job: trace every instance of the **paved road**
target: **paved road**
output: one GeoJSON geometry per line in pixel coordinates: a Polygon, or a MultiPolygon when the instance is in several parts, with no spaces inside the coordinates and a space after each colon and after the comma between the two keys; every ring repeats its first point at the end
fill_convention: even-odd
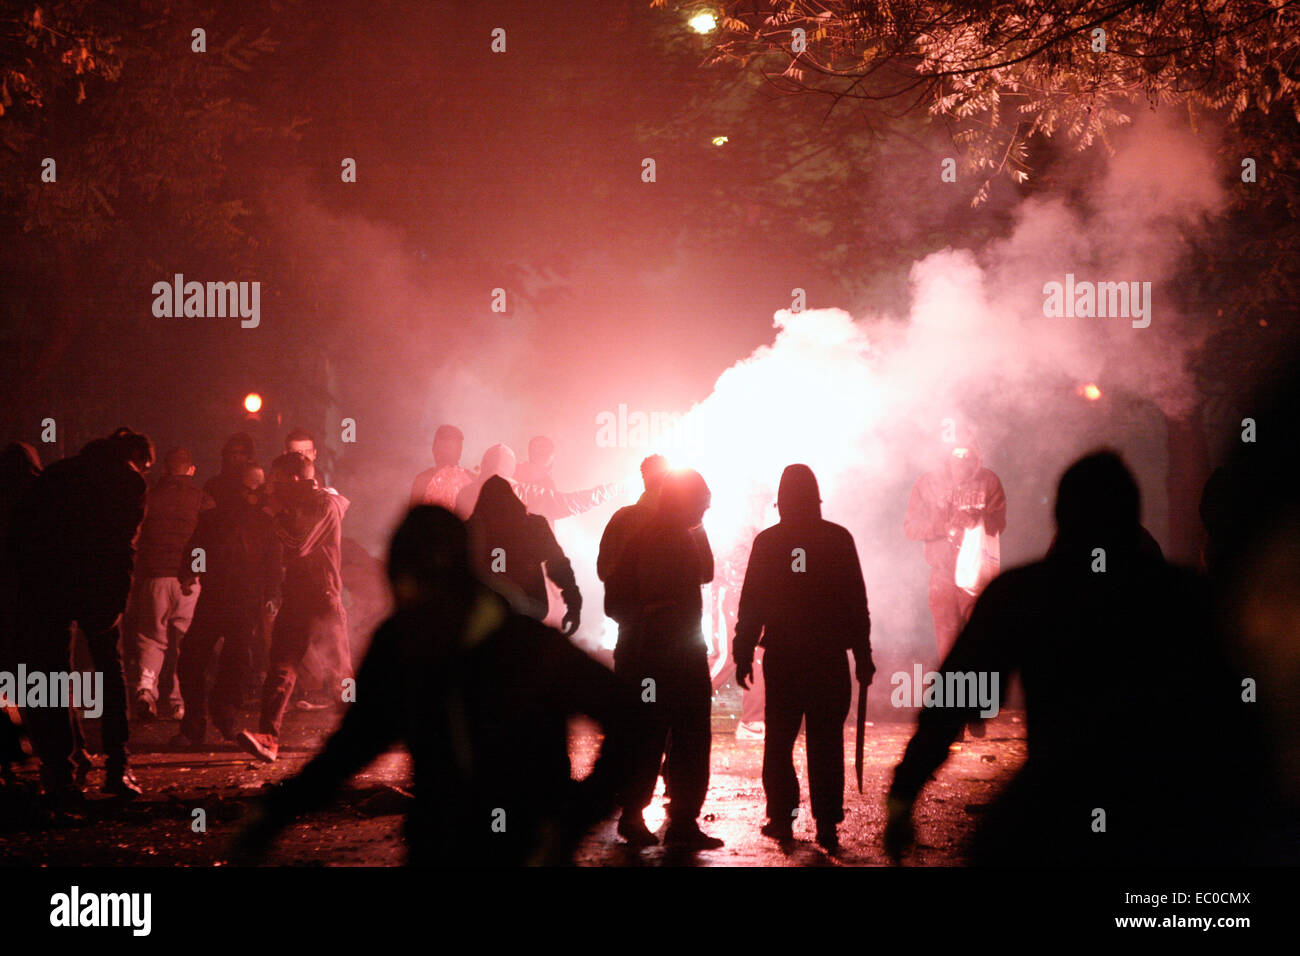
{"type": "MultiPolygon", "coordinates": [[[[289,714],[280,759],[273,767],[257,763],[228,744],[197,755],[169,752],[166,743],[177,727],[171,721],[132,726],[133,768],[147,791],[146,798],[124,805],[110,798],[95,798],[84,826],[41,827],[26,796],[0,793],[0,860],[11,865],[223,865],[227,840],[261,788],[296,771],[317,750],[337,719],[329,711],[289,714]],[[206,832],[196,832],[196,810],[202,810],[206,832]]],[[[727,841],[725,848],[681,857],[656,848],[632,852],[614,836],[612,820],[592,833],[579,850],[579,865],[721,865],[725,866],[884,865],[879,839],[884,796],[891,773],[910,735],[912,725],[901,721],[868,727],[863,794],[857,794],[852,775],[852,731],[846,732],[846,820],[841,829],[843,852],[831,859],[812,843],[812,820],[807,813],[802,738],[796,748],[796,765],[804,785],[805,808],[796,823],[797,846],[788,855],[757,831],[765,819],[760,776],[762,741],[737,740],[731,733],[714,733],[710,792],[704,808],[703,829],[727,841]]],[[[394,865],[403,859],[400,825],[410,779],[409,760],[403,752],[383,756],[343,793],[337,806],[289,829],[266,862],[276,865],[394,865]]],[[[934,865],[963,863],[964,843],[991,797],[1025,759],[1023,715],[1005,710],[989,724],[987,738],[962,742],[925,792],[918,807],[918,844],[911,862],[934,865]]],[[[599,739],[587,728],[575,727],[572,748],[575,774],[586,773],[599,739]]],[[[661,791],[646,817],[654,829],[662,819],[661,791]]],[[[19,774],[22,782],[35,786],[35,767],[30,765],[19,774]]],[[[96,771],[90,779],[92,793],[103,777],[96,771]]]]}

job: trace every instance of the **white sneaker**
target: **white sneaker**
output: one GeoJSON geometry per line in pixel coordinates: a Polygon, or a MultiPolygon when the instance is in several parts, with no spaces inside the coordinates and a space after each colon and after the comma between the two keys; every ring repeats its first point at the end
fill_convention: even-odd
{"type": "Polygon", "coordinates": [[[740,722],[737,727],[735,734],[738,740],[763,740],[765,736],[765,723],[762,721],[753,721],[751,722],[740,722]]]}

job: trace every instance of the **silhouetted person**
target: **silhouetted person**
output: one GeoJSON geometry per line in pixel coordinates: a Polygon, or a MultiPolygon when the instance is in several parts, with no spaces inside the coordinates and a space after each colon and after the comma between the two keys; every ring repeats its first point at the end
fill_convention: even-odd
{"type": "Polygon", "coordinates": [[[610,519],[605,528],[599,546],[597,562],[597,576],[603,582],[607,582],[629,540],[647,525],[654,515],[662,482],[669,469],[667,458],[656,453],[641,461],[640,470],[645,490],[635,503],[618,509],[610,519]]]}
{"type": "Polygon", "coordinates": [[[793,750],[801,723],[805,723],[810,796],[819,844],[831,851],[838,847],[837,825],[843,820],[844,766],[843,728],[852,693],[846,651],[852,651],[860,690],[869,686],[874,669],[871,659],[869,614],[865,586],[853,538],[844,527],[822,519],[817,480],[809,467],[796,463],[785,468],[778,488],[779,523],[755,537],[743,583],[733,647],[738,685],[744,690],[752,678],[754,651],[760,643],[765,650],[766,697],[763,778],[769,821],[762,829],[764,835],[783,841],[793,840],[792,821],[799,805],[799,787],[793,763],[793,750]]]}
{"type": "Polygon", "coordinates": [[[204,492],[215,502],[220,504],[230,498],[242,499],[243,491],[245,467],[255,461],[255,444],[253,438],[245,432],[238,432],[229,437],[222,448],[220,472],[205,483],[204,492]]]}
{"type": "Polygon", "coordinates": [[[701,522],[710,502],[710,491],[697,471],[674,471],[664,477],[653,517],[625,546],[607,584],[606,604],[620,625],[614,656],[616,673],[624,678],[645,716],[646,730],[638,736],[618,831],[632,846],[649,845],[658,841],[645,825],[643,813],[651,801],[666,749],[664,772],[668,801],[666,843],[694,849],[718,848],[723,842],[700,831],[697,821],[707,790],[710,770],[712,686],[702,624],[702,586],[713,580],[713,556],[701,522]]]}
{"type": "Polygon", "coordinates": [[[1217,627],[1239,659],[1238,692],[1243,707],[1256,714],[1263,742],[1259,763],[1263,771],[1255,802],[1243,814],[1251,825],[1246,844],[1248,862],[1296,866],[1300,861],[1300,687],[1300,643],[1295,622],[1300,619],[1300,494],[1295,483],[1300,467],[1300,367],[1294,364],[1243,402],[1245,418],[1227,435],[1228,452],[1205,486],[1200,510],[1208,535],[1205,553],[1215,597],[1217,627]]]}
{"type": "Polygon", "coordinates": [[[449,511],[426,506],[413,509],[394,533],[387,566],[397,611],[379,627],[359,672],[359,697],[323,750],[297,775],[274,790],[259,821],[245,833],[241,850],[265,849],[273,835],[299,813],[326,805],[339,786],[393,746],[403,743],[413,756],[415,800],[406,825],[410,863],[467,866],[565,863],[581,834],[613,809],[621,777],[619,745],[631,716],[626,691],[612,674],[553,630],[512,610],[502,597],[476,580],[471,570],[465,528],[449,511]],[[574,714],[586,714],[601,723],[606,741],[590,775],[579,783],[570,778],[567,721],[574,714]]]}
{"type": "Polygon", "coordinates": [[[495,476],[484,483],[468,525],[474,568],[481,578],[511,600],[517,610],[540,621],[546,617],[548,606],[546,582],[547,575],[558,586],[565,604],[562,632],[570,635],[579,627],[582,599],[571,566],[545,518],[539,515],[531,515],[503,477],[495,476]]]}
{"type": "MultiPolygon", "coordinates": [[[[14,672],[17,652],[17,610],[18,594],[17,571],[4,544],[7,540],[11,518],[18,504],[42,472],[35,447],[25,442],[11,442],[0,454],[0,670],[14,672]]],[[[7,781],[11,775],[11,765],[25,761],[18,725],[10,717],[7,710],[0,710],[0,775],[7,781]]]]}
{"type": "Polygon", "coordinates": [[[963,426],[946,446],[947,454],[943,467],[925,474],[913,485],[904,522],[904,531],[908,538],[924,542],[924,557],[931,570],[929,600],[940,658],[946,656],[969,617],[982,581],[976,587],[962,588],[956,582],[957,561],[965,530],[982,526],[986,535],[1000,535],[1006,526],[1006,497],[998,477],[982,465],[978,447],[972,431],[963,426]]]}
{"type": "Polygon", "coordinates": [[[422,504],[436,505],[451,510],[455,508],[457,499],[462,489],[474,480],[474,475],[459,465],[463,451],[464,437],[460,429],[451,425],[443,424],[436,430],[432,449],[435,465],[417,475],[412,485],[410,503],[412,507],[422,504]]]}
{"type": "MultiPolygon", "coordinates": [[[[20,594],[20,658],[31,672],[71,672],[72,623],[76,623],[87,641],[96,672],[103,675],[102,739],[107,758],[104,791],[128,798],[142,793],[128,766],[128,724],[126,688],[120,652],[120,623],[130,589],[136,539],[144,514],[147,488],[143,475],[153,463],[154,451],[148,437],[122,427],[107,438],[92,441],[76,455],[50,465],[32,485],[13,515],[10,528],[10,555],[17,569],[20,594]]],[[[74,779],[74,750],[80,758],[83,751],[79,712],[72,708],[36,707],[27,709],[23,717],[42,764],[42,777],[46,792],[56,806],[76,805],[82,796],[74,779]]]]}
{"type": "Polygon", "coordinates": [[[165,703],[164,717],[177,720],[184,716],[183,698],[176,671],[181,646],[192,620],[198,595],[193,588],[184,591],[177,576],[187,544],[198,523],[200,510],[212,501],[191,480],[195,468],[189,451],[179,447],[170,449],[163,457],[164,473],[147,492],[145,517],[140,529],[132,588],[125,613],[128,675],[134,691],[136,718],[148,720],[158,716],[157,703],[165,703]]]}
{"type": "MultiPolygon", "coordinates": [[[[1014,673],[1021,675],[1026,700],[1027,758],[1022,770],[990,809],[977,835],[974,856],[977,863],[1049,865],[1186,863],[1221,861],[1232,845],[1240,794],[1252,788],[1237,675],[1226,663],[1211,631],[1207,589],[1196,573],[1168,565],[1142,541],[1139,491],[1125,463],[1113,452],[1099,452],[1077,461],[1061,478],[1056,503],[1057,539],[1044,560],[1002,573],[980,596],[969,622],[941,667],[942,674],[996,674],[1003,690],[1014,673]]],[[[890,790],[886,847],[897,858],[910,840],[912,806],[928,778],[947,758],[949,745],[980,705],[924,708],[890,790]]]]}
{"type": "Polygon", "coordinates": [[[313,640],[346,645],[346,618],[341,599],[341,526],[349,501],[337,493],[317,488],[310,460],[294,451],[281,456],[272,463],[267,511],[275,516],[274,528],[283,547],[284,569],[281,604],[273,629],[258,732],[240,731],[235,740],[242,748],[268,763],[277,759],[280,728],[305,656],[313,640]]]}
{"type": "Polygon", "coordinates": [[[182,589],[192,589],[201,583],[193,620],[181,652],[178,669],[182,692],[187,704],[179,733],[170,741],[173,747],[188,749],[204,746],[209,713],[219,733],[228,741],[235,738],[235,722],[244,699],[244,689],[252,671],[263,615],[279,600],[282,571],[281,547],[270,515],[265,510],[261,467],[252,462],[245,464],[242,496],[224,498],[222,503],[201,512],[196,529],[184,549],[177,573],[182,589]],[[210,696],[208,690],[212,658],[219,642],[221,647],[210,696]],[[202,551],[202,564],[196,564],[195,550],[202,551]]]}
{"type": "Polygon", "coordinates": [[[508,446],[498,443],[487,449],[482,459],[477,477],[463,488],[457,496],[455,513],[465,521],[472,514],[481,488],[490,477],[499,476],[505,479],[530,513],[541,515],[550,520],[581,514],[596,507],[620,493],[620,485],[608,484],[577,492],[558,492],[554,488],[522,483],[515,480],[516,456],[508,446]]]}

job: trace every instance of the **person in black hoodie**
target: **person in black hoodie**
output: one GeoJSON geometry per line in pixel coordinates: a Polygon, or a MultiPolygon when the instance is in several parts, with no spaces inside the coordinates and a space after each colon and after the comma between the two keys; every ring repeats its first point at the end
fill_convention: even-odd
{"type": "Polygon", "coordinates": [[[752,678],[755,647],[763,645],[766,694],[763,778],[769,821],[762,829],[763,834],[784,841],[793,839],[792,820],[799,804],[799,787],[793,763],[793,750],[800,726],[805,720],[810,794],[818,843],[830,851],[838,847],[837,825],[843,820],[843,727],[852,694],[845,651],[852,650],[860,694],[874,674],[870,644],[870,622],[865,585],[853,538],[844,527],[822,519],[817,480],[808,465],[794,464],[784,469],[778,489],[779,524],[758,533],[751,551],[741,593],[733,651],[738,685],[744,690],[752,678]]]}
{"type": "MultiPolygon", "coordinates": [[[[1013,673],[1021,675],[1026,700],[1027,758],[1020,772],[985,815],[973,846],[974,861],[982,865],[1181,865],[1229,862],[1240,844],[1241,796],[1256,791],[1256,739],[1240,695],[1240,677],[1214,633],[1208,586],[1195,572],[1169,565],[1148,545],[1140,525],[1140,494],[1129,469],[1116,453],[1104,451],[1081,458],[1062,475],[1056,502],[1057,537],[1044,560],[1003,573],[989,584],[939,671],[996,675],[1004,688],[1013,673]]],[[[947,760],[950,745],[981,704],[925,708],[891,783],[885,848],[897,861],[912,841],[911,811],[928,778],[947,760]]]]}
{"type": "Polygon", "coordinates": [[[545,619],[548,608],[546,576],[560,589],[566,608],[561,633],[573,634],[579,626],[582,600],[571,565],[557,541],[545,517],[530,514],[504,477],[493,476],[484,483],[468,525],[474,566],[481,579],[513,601],[519,611],[539,620],[545,619]]]}
{"type": "Polygon", "coordinates": [[[234,740],[236,716],[242,704],[245,684],[251,672],[263,616],[278,603],[283,568],[281,550],[271,516],[264,511],[260,466],[248,461],[243,467],[242,495],[225,495],[216,506],[202,511],[196,528],[184,550],[178,576],[182,591],[201,581],[201,589],[177,669],[183,695],[188,704],[177,735],[170,742],[178,750],[204,747],[209,710],[218,732],[227,740],[234,740]],[[208,677],[212,655],[219,641],[221,649],[210,699],[208,693],[208,677]],[[203,555],[202,563],[196,562],[196,552],[203,555]]]}
{"type": "Polygon", "coordinates": [[[700,831],[697,820],[707,793],[710,768],[712,686],[702,626],[702,586],[713,580],[714,558],[701,522],[710,502],[710,490],[697,471],[670,471],[663,479],[653,518],[629,540],[607,582],[606,605],[609,615],[620,623],[614,670],[630,684],[647,718],[644,732],[638,739],[617,832],[635,847],[659,842],[645,825],[643,814],[651,801],[666,749],[664,772],[669,802],[665,843],[689,849],[714,849],[723,842],[700,831]]]}
{"type": "Polygon", "coordinates": [[[277,832],[302,813],[325,805],[341,784],[395,744],[404,744],[413,758],[415,800],[406,825],[409,864],[455,866],[561,864],[569,861],[577,841],[588,828],[612,811],[625,769],[625,742],[634,713],[619,679],[552,629],[513,611],[501,596],[474,578],[464,524],[442,507],[422,506],[412,509],[393,535],[387,566],[397,611],[379,627],[358,673],[358,698],[324,748],[300,773],[275,789],[236,843],[236,858],[251,861],[266,850],[277,832]],[[580,782],[572,780],[568,752],[568,718],[580,712],[599,721],[605,734],[600,754],[590,774],[580,782]]]}
{"type": "MultiPolygon", "coordinates": [[[[126,688],[120,652],[120,624],[131,584],[136,538],[144,516],[147,488],[143,475],[151,467],[155,453],[147,436],[122,427],[107,438],[92,441],[76,455],[50,465],[32,485],[11,519],[9,546],[19,585],[21,630],[19,654],[29,671],[50,673],[71,671],[71,625],[75,622],[85,636],[97,672],[103,674],[103,742],[107,755],[105,791],[128,799],[142,792],[128,766],[128,721],[126,688]]],[[[23,717],[42,763],[42,778],[48,796],[56,806],[74,809],[83,795],[73,779],[74,753],[82,751],[79,715],[69,708],[37,707],[28,709],[23,717]]]]}
{"type": "Polygon", "coordinates": [[[346,616],[341,597],[341,525],[350,501],[337,493],[317,487],[311,461],[299,452],[287,452],[272,463],[269,494],[265,510],[274,517],[274,530],[283,548],[284,566],[282,601],[273,629],[258,732],[244,730],[235,736],[237,745],[267,763],[278,758],[278,740],[282,721],[305,657],[313,640],[338,642],[336,635],[342,630],[342,646],[346,650],[346,616]]]}

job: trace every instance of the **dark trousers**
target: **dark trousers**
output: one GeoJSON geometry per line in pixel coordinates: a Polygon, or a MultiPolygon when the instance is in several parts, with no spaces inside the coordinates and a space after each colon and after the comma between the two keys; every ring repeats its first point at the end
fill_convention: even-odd
{"type": "Polygon", "coordinates": [[[181,732],[192,741],[202,742],[206,734],[208,714],[223,733],[232,728],[244,698],[244,688],[251,671],[255,645],[259,636],[261,608],[254,602],[233,600],[224,596],[202,593],[181,651],[178,670],[182,696],[186,703],[186,712],[181,724],[181,732]],[[212,657],[219,641],[222,645],[210,696],[208,686],[212,657]]]}
{"type": "Polygon", "coordinates": [[[769,819],[791,821],[799,803],[799,786],[793,762],[793,750],[802,723],[806,723],[805,739],[812,813],[819,825],[837,824],[843,820],[844,762],[843,729],[851,698],[850,674],[846,653],[814,659],[798,656],[779,655],[769,650],[765,657],[766,685],[766,725],[762,777],[769,819]]]}
{"type": "Polygon", "coordinates": [[[940,661],[945,658],[970,617],[976,598],[954,584],[953,572],[932,568],[929,589],[929,602],[933,618],[940,661]]]}
{"type": "Polygon", "coordinates": [[[635,705],[645,720],[629,742],[629,780],[622,798],[623,813],[639,816],[652,801],[656,781],[662,766],[669,803],[667,813],[670,824],[688,826],[697,819],[707,793],[710,770],[712,689],[706,650],[702,644],[676,648],[672,654],[638,654],[616,649],[615,672],[630,683],[630,690],[637,695],[635,705]],[[649,702],[646,680],[653,680],[654,700],[649,702]]]}
{"type": "Polygon", "coordinates": [[[273,627],[266,679],[263,687],[260,732],[278,737],[284,713],[289,703],[305,657],[315,636],[335,633],[334,629],[341,628],[346,634],[346,625],[342,607],[336,603],[331,607],[317,611],[305,612],[289,606],[282,608],[273,627]]]}
{"type": "MultiPolygon", "coordinates": [[[[107,625],[102,624],[104,617],[87,616],[81,627],[89,648],[95,672],[103,674],[102,741],[110,773],[124,769],[127,763],[129,734],[125,677],[120,652],[120,615],[107,625]]],[[[84,746],[80,713],[72,707],[48,707],[24,708],[23,718],[34,747],[42,763],[42,774],[47,786],[57,787],[72,783],[75,768],[74,753],[79,757],[84,746]]],[[[25,615],[20,651],[29,671],[70,672],[73,668],[71,620],[59,615],[42,614],[38,611],[25,615]]]]}

